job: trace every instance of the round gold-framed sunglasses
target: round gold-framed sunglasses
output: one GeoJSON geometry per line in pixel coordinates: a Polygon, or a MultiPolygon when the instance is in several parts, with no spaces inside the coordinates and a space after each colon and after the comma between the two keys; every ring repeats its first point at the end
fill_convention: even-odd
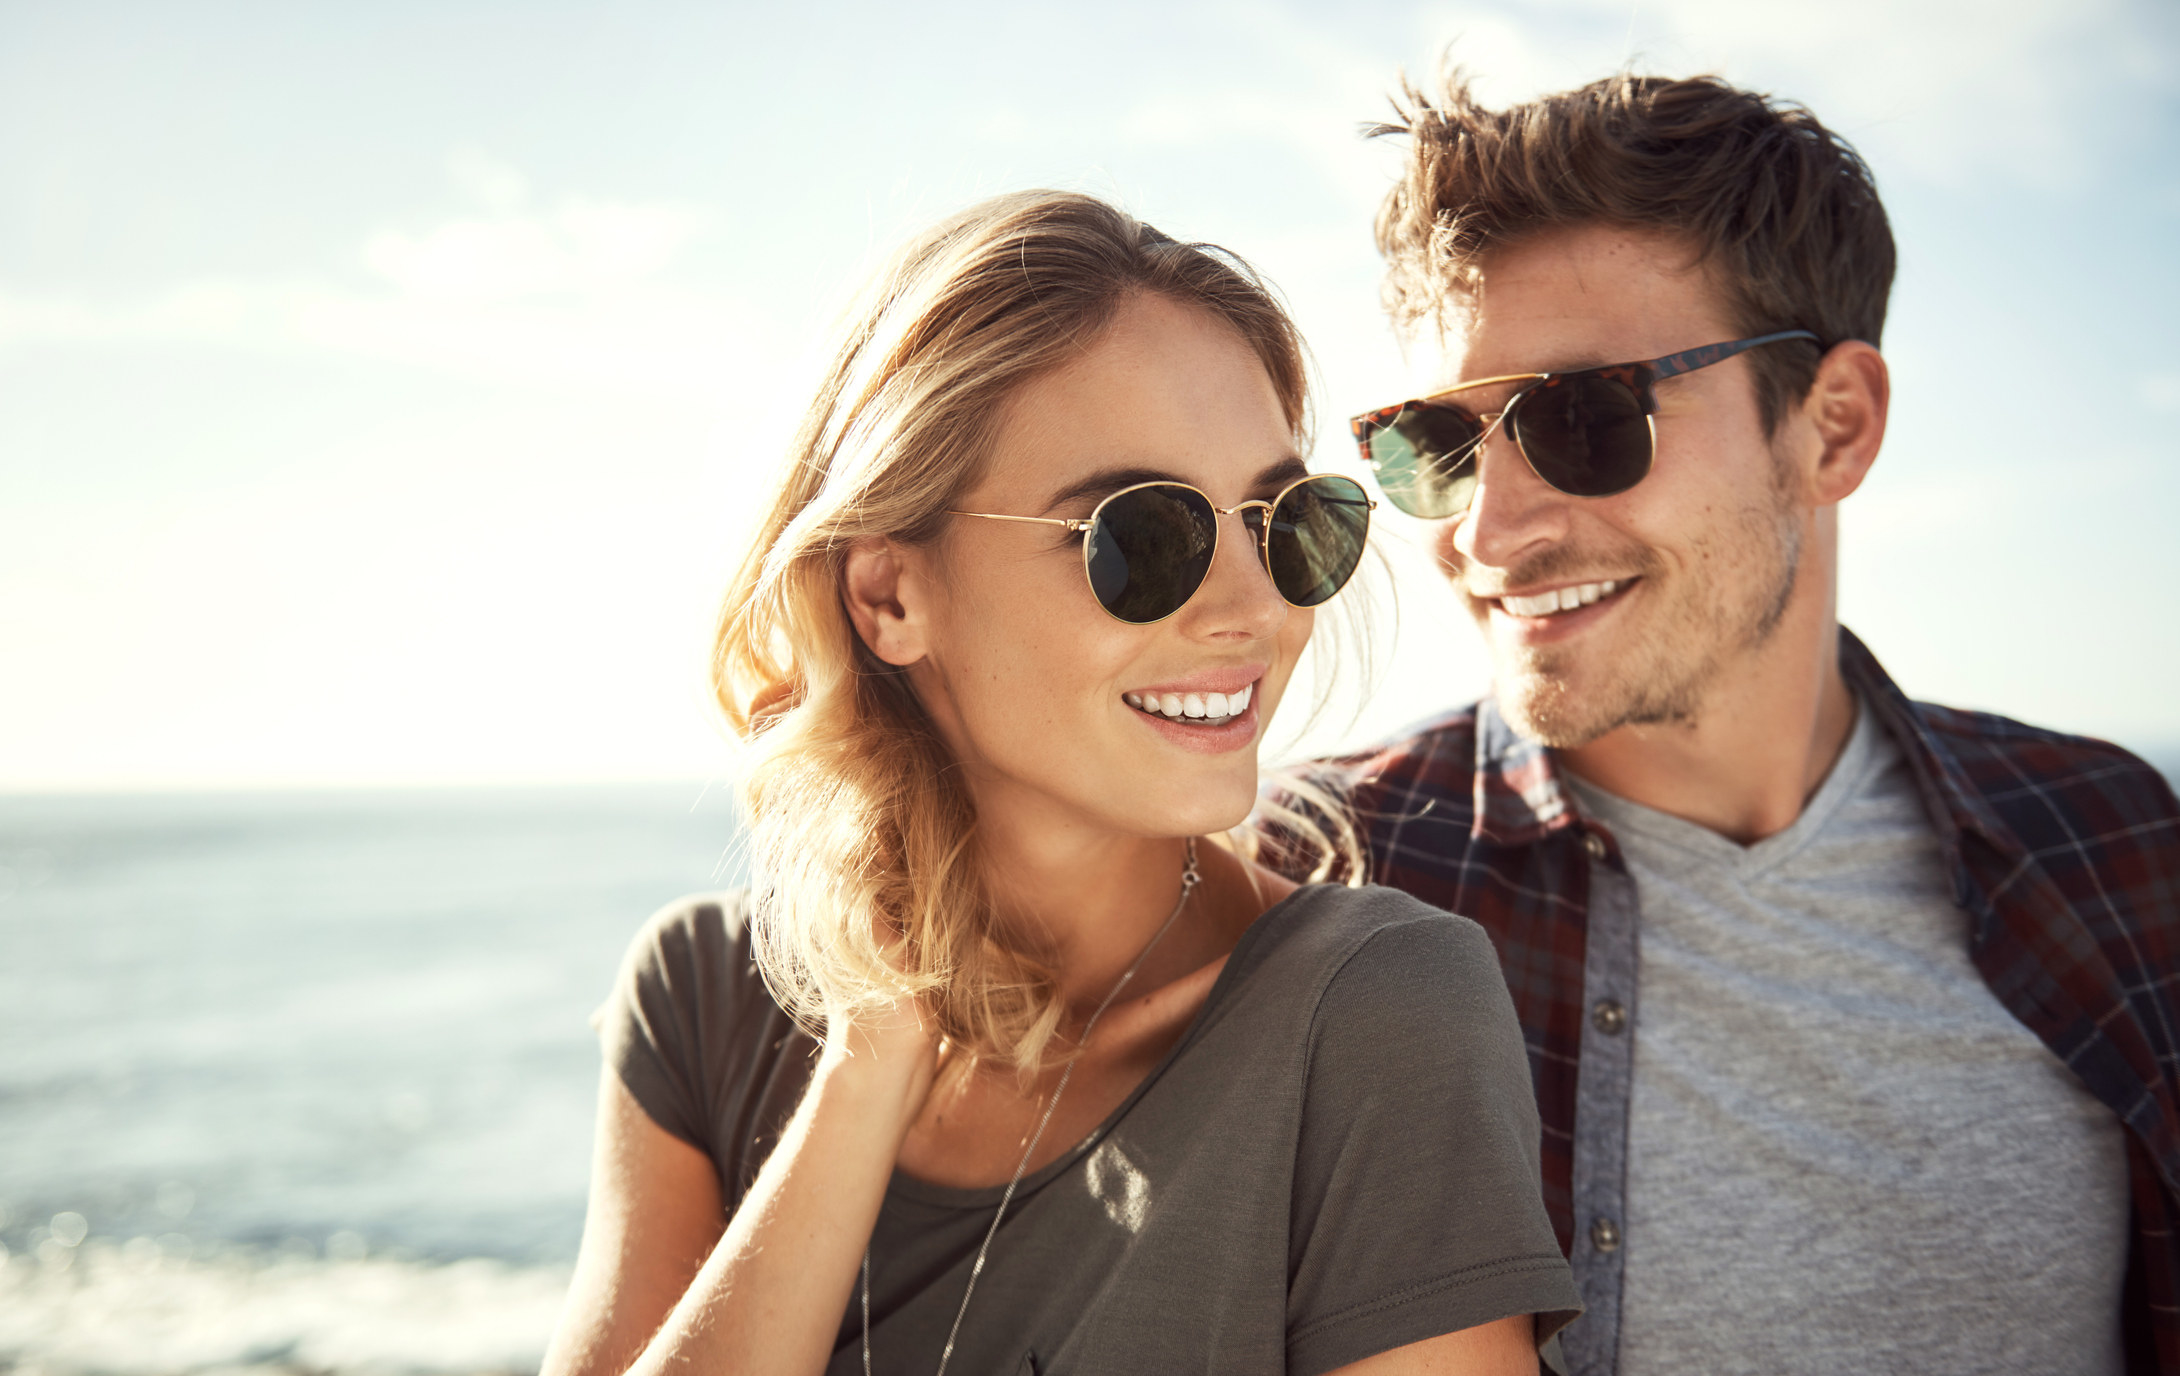
{"type": "Polygon", "coordinates": [[[1290,606],[1310,609],[1332,598],[1352,577],[1365,550],[1373,501],[1355,481],[1338,475],[1320,474],[1297,479],[1271,498],[1220,509],[1198,488],[1176,481],[1150,481],[1123,488],[1100,501],[1087,518],[1072,519],[951,510],[949,515],[1058,526],[1083,537],[1083,565],[1090,589],[1101,607],[1119,621],[1140,625],[1163,621],[1183,608],[1205,581],[1217,552],[1220,516],[1239,514],[1252,534],[1275,589],[1290,606]]]}

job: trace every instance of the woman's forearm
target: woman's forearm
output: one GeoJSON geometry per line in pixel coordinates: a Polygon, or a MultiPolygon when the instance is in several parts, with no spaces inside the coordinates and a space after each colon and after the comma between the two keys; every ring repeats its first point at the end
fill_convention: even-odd
{"type": "Polygon", "coordinates": [[[929,1049],[899,1044],[881,1051],[866,1046],[852,1056],[828,1046],[801,1104],[710,1257],[630,1372],[633,1376],[697,1370],[720,1373],[810,1376],[823,1370],[833,1349],[901,1143],[929,1085],[929,1049]]]}

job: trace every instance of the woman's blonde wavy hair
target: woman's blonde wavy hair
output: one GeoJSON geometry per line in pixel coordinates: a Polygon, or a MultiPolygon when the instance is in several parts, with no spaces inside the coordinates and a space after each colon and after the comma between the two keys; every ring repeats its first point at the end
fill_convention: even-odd
{"type": "MultiPolygon", "coordinates": [[[[932,541],[987,460],[1006,400],[1028,380],[1078,358],[1133,293],[1157,293],[1227,321],[1260,358],[1298,441],[1308,429],[1307,373],[1300,339],[1286,313],[1245,263],[1212,247],[1179,243],[1099,200],[1075,193],[1027,192],[992,198],[934,226],[895,255],[849,314],[844,338],[797,435],[772,505],[732,581],[718,621],[712,686],[732,728],[749,747],[740,782],[754,884],[752,939],[764,976],[782,1005],[811,1029],[902,996],[922,997],[944,1036],[962,1049],[1030,1073],[1044,1065],[1063,1012],[1050,966],[1009,941],[994,918],[975,843],[977,814],[965,781],[902,671],[872,655],[853,628],[840,593],[847,551],[874,537],[917,546],[932,541]]],[[[1280,806],[1283,851],[1296,833],[1315,838],[1327,869],[1337,857],[1354,870],[1355,832],[1336,819],[1335,835],[1280,806]]],[[[1345,815],[1310,798],[1316,817],[1345,815]]]]}

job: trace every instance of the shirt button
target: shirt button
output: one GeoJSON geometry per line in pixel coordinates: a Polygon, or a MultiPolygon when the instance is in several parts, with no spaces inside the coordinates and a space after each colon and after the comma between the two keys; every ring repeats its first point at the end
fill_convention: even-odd
{"type": "Polygon", "coordinates": [[[1615,1036],[1623,1031],[1627,1022],[1627,1014],[1624,1004],[1608,999],[1599,1001],[1593,1008],[1593,1024],[1598,1031],[1606,1035],[1615,1036]]]}
{"type": "Polygon", "coordinates": [[[1603,838],[1593,831],[1584,835],[1583,844],[1590,857],[1596,861],[1603,861],[1607,854],[1607,847],[1603,838]]]}
{"type": "Polygon", "coordinates": [[[1621,1238],[1618,1228],[1612,1220],[1600,1217],[1593,1222],[1590,1235],[1593,1244],[1599,1252],[1608,1253],[1616,1252],[1621,1244],[1621,1238]]]}

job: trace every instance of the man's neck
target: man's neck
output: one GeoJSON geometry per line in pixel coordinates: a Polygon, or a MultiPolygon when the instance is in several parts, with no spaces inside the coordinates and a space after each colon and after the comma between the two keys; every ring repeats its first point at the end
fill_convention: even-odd
{"type": "Polygon", "coordinates": [[[1688,723],[1622,727],[1584,746],[1556,752],[1560,763],[1584,780],[1621,797],[1693,822],[1747,846],[1789,828],[1825,779],[1851,736],[1856,707],[1838,666],[1836,624],[1827,613],[1818,634],[1790,635],[1789,627],[1712,689],[1696,719],[1688,723]]]}

